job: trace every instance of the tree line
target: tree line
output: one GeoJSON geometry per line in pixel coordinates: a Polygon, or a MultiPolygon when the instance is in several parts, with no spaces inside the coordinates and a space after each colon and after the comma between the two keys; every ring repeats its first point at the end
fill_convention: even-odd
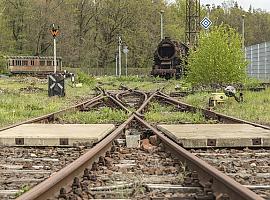
{"type": "MultiPolygon", "coordinates": [[[[104,68],[114,66],[118,42],[118,36],[122,37],[123,44],[128,46],[129,50],[129,65],[136,68],[147,67],[152,66],[153,53],[160,39],[160,11],[164,9],[164,29],[165,35],[177,40],[185,41],[185,0],[176,0],[173,4],[163,0],[54,0],[0,0],[0,55],[27,55],[48,56],[53,55],[53,41],[49,31],[53,23],[60,27],[60,34],[57,40],[57,51],[59,56],[63,57],[65,66],[89,68],[97,67],[104,68]]],[[[245,15],[246,32],[245,41],[246,46],[270,40],[270,14],[260,9],[255,10],[251,7],[248,11],[244,11],[236,2],[232,1],[231,3],[224,3],[221,5],[212,5],[210,11],[210,17],[214,25],[227,24],[234,28],[241,34],[242,30],[242,15],[245,15]]],[[[201,17],[206,16],[207,7],[201,6],[201,17]]]]}

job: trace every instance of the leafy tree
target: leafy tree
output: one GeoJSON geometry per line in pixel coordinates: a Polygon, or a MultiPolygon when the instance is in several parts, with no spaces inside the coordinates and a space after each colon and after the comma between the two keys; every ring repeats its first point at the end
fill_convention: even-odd
{"type": "Polygon", "coordinates": [[[7,64],[5,58],[1,52],[0,53],[0,73],[4,73],[3,72],[5,73],[7,70],[7,64]]]}
{"type": "Polygon", "coordinates": [[[241,49],[241,39],[238,33],[233,29],[228,26],[220,25],[222,26],[214,27],[213,30],[208,34],[201,34],[199,41],[199,46],[197,50],[192,50],[189,57],[188,66],[189,69],[187,78],[195,85],[200,85],[198,84],[214,86],[216,84],[224,85],[225,84],[239,83],[245,80],[246,74],[245,70],[248,63],[245,60],[243,51],[241,49]]]}

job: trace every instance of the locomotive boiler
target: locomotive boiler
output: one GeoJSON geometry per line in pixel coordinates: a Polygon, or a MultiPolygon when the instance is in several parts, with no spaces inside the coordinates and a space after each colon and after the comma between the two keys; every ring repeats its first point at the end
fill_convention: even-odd
{"type": "Polygon", "coordinates": [[[167,37],[161,41],[158,45],[156,50],[154,54],[154,64],[152,68],[151,75],[156,76],[163,77],[167,79],[169,79],[175,76],[176,78],[180,78],[185,72],[185,67],[187,63],[186,60],[188,54],[188,50],[189,50],[188,46],[181,42],[178,42],[171,39],[167,37]]]}

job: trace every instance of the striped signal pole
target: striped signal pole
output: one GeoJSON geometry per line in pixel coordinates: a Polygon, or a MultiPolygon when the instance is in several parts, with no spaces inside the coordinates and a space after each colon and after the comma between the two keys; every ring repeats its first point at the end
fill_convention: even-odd
{"type": "Polygon", "coordinates": [[[54,47],[54,74],[56,74],[57,68],[56,52],[56,37],[60,34],[59,30],[59,26],[57,29],[55,26],[55,24],[52,24],[52,29],[50,31],[53,37],[54,47]]]}

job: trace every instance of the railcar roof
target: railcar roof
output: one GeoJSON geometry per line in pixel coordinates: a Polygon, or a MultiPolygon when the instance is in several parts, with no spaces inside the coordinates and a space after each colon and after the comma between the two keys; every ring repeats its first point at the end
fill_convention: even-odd
{"type": "MultiPolygon", "coordinates": [[[[49,59],[53,60],[55,58],[51,56],[4,56],[8,59],[49,59]]],[[[57,57],[57,59],[62,59],[62,57],[57,57]]]]}

